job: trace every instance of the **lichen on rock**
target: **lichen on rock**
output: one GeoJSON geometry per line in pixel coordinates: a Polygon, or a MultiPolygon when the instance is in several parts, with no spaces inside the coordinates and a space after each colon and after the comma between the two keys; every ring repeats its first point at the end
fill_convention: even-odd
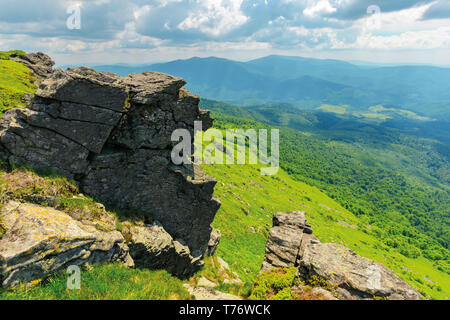
{"type": "Polygon", "coordinates": [[[293,288],[297,295],[304,296],[319,296],[330,299],[330,290],[338,299],[351,300],[382,298],[394,300],[420,300],[421,296],[418,292],[383,265],[358,255],[351,250],[341,245],[330,243],[321,243],[312,233],[312,229],[306,220],[306,213],[302,211],[279,213],[274,214],[273,225],[266,246],[266,254],[262,268],[262,272],[279,268],[298,268],[297,278],[313,288],[308,294],[301,285],[293,288]],[[322,290],[314,290],[314,287],[318,288],[325,283],[327,293],[322,290]]]}
{"type": "Polygon", "coordinates": [[[79,266],[118,261],[125,262],[129,267],[134,265],[129,255],[129,251],[122,235],[119,231],[102,232],[93,226],[84,224],[73,219],[64,212],[47,207],[30,204],[25,204],[11,201],[4,206],[0,213],[0,217],[6,230],[5,234],[0,240],[0,285],[7,288],[31,281],[48,277],[48,275],[73,265],[79,266]]]}

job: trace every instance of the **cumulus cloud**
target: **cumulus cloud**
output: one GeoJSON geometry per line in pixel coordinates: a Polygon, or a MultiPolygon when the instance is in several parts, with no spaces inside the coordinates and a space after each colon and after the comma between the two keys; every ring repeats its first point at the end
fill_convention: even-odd
{"type": "Polygon", "coordinates": [[[61,37],[87,39],[111,39],[115,37],[117,33],[123,30],[127,22],[133,19],[133,9],[134,5],[121,0],[84,0],[76,1],[54,0],[47,0],[29,1],[22,5],[16,1],[12,0],[0,0],[0,29],[2,33],[15,34],[26,34],[38,37],[61,37]],[[81,10],[81,29],[77,30],[68,30],[66,22],[70,15],[66,10],[74,5],[78,5],[81,10]]]}
{"type": "Polygon", "coordinates": [[[333,6],[332,6],[328,0],[320,0],[312,4],[312,6],[309,6],[303,10],[303,14],[308,17],[312,17],[313,18],[318,16],[322,16],[328,14],[335,13],[338,9],[333,6]]]}
{"type": "Polygon", "coordinates": [[[373,50],[449,48],[450,0],[444,0],[156,0],[73,0],[42,0],[30,1],[23,5],[14,0],[0,0],[0,43],[4,49],[21,48],[31,51],[39,50],[60,53],[116,52],[131,50],[185,52],[220,49],[225,50],[294,50],[298,49],[333,50],[369,48],[373,50]],[[77,3],[81,9],[81,30],[71,30],[66,27],[67,8],[77,3]],[[368,8],[373,5],[379,6],[380,14],[375,17],[368,8]],[[373,28],[374,18],[379,24],[377,28],[373,28]]]}

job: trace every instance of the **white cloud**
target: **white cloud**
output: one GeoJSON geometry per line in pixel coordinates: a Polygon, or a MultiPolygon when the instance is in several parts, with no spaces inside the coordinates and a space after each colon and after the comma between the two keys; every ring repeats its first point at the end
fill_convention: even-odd
{"type": "Polygon", "coordinates": [[[20,6],[15,0],[0,0],[0,43],[3,50],[20,48],[29,51],[44,51],[57,56],[72,55],[76,57],[86,56],[114,59],[121,57],[130,58],[123,52],[129,52],[140,57],[145,57],[144,52],[155,58],[159,53],[162,59],[167,60],[171,57],[187,57],[191,54],[246,56],[258,52],[260,56],[278,51],[317,53],[327,51],[337,54],[346,50],[369,50],[387,53],[408,49],[411,56],[415,50],[450,50],[449,33],[450,19],[435,10],[443,8],[442,1],[396,0],[198,0],[132,0],[125,2],[121,0],[78,0],[82,5],[82,30],[74,31],[66,29],[66,7],[76,1],[58,0],[43,0],[31,2],[25,6],[20,6]],[[381,9],[379,30],[368,28],[367,6],[371,4],[378,4],[381,9]],[[439,19],[422,18],[434,8],[434,16],[438,15],[439,19]]]}
{"type": "Polygon", "coordinates": [[[379,21],[380,28],[377,30],[370,29],[368,23],[368,18],[363,18],[355,21],[352,27],[341,32],[349,34],[353,31],[354,34],[358,34],[353,42],[337,40],[337,36],[332,39],[331,49],[363,49],[392,50],[415,49],[419,50],[426,49],[450,49],[450,19],[430,20],[421,20],[423,14],[435,3],[430,3],[424,5],[402,10],[380,14],[379,21]]]}
{"type": "Polygon", "coordinates": [[[188,17],[178,24],[178,28],[183,31],[194,30],[198,30],[208,35],[215,37],[225,34],[238,27],[246,23],[248,19],[242,12],[240,8],[243,0],[197,0],[197,2],[200,6],[199,10],[190,13],[188,17]]]}
{"type": "Polygon", "coordinates": [[[450,48],[450,27],[443,27],[433,30],[416,31],[404,32],[397,35],[383,36],[371,34],[372,33],[361,34],[354,43],[347,44],[342,42],[335,42],[332,48],[335,49],[370,49],[387,50],[410,49],[425,49],[429,50],[434,49],[443,49],[450,48]]]}
{"type": "Polygon", "coordinates": [[[337,10],[336,8],[332,6],[328,0],[320,0],[318,1],[313,1],[313,2],[312,6],[309,6],[303,10],[303,14],[308,17],[313,18],[320,16],[324,14],[330,14],[336,12],[337,10]]]}

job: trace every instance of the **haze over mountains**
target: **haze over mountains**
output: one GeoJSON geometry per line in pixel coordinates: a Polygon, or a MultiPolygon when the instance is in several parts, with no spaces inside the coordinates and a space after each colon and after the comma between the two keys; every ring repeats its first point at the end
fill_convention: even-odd
{"type": "Polygon", "coordinates": [[[145,71],[157,71],[176,75],[187,80],[189,89],[202,97],[245,106],[260,104],[281,103],[290,103],[301,108],[316,108],[323,104],[347,105],[360,110],[368,110],[370,106],[381,105],[386,107],[410,110],[422,115],[448,118],[450,102],[450,69],[431,66],[403,66],[381,67],[360,66],[339,60],[324,60],[298,57],[278,56],[273,55],[246,62],[241,62],[212,57],[208,58],[194,58],[150,65],[127,66],[123,65],[115,65],[95,66],[99,70],[112,72],[123,75],[145,71]]]}

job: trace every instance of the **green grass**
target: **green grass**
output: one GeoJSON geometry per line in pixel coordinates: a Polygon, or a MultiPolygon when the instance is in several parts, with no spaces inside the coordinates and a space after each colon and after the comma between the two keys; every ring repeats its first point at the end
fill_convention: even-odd
{"type": "Polygon", "coordinates": [[[148,300],[190,300],[191,296],[183,286],[182,282],[165,271],[160,271],[138,270],[129,269],[120,264],[96,265],[91,271],[83,270],[81,274],[81,286],[80,290],[69,290],[67,287],[67,274],[61,273],[54,277],[31,288],[24,286],[15,289],[11,291],[0,291],[0,300],[135,300],[139,299],[148,300]]]}
{"type": "Polygon", "coordinates": [[[8,60],[11,58],[18,57],[26,55],[26,52],[25,52],[21,50],[11,50],[6,52],[4,51],[0,51],[0,60],[8,60]]]}
{"type": "Polygon", "coordinates": [[[263,272],[256,278],[255,282],[250,299],[253,300],[292,300],[291,288],[294,284],[297,270],[297,268],[288,268],[272,269],[268,271],[263,272]]]}
{"type": "Polygon", "coordinates": [[[275,176],[261,176],[260,165],[203,165],[204,170],[219,181],[215,190],[215,196],[223,203],[212,225],[223,233],[217,254],[223,258],[248,286],[253,284],[260,270],[265,251],[265,245],[272,222],[273,213],[277,212],[301,210],[306,211],[308,221],[312,224],[315,235],[323,242],[330,242],[345,245],[360,255],[382,263],[418,290],[423,296],[438,299],[448,299],[450,295],[450,278],[448,274],[439,270],[439,265],[422,257],[415,259],[408,258],[385,245],[379,237],[383,230],[369,224],[365,217],[359,218],[347,210],[316,188],[294,180],[282,170],[275,176]],[[342,225],[342,221],[356,227],[355,229],[342,225]],[[430,279],[433,283],[427,282],[425,278],[430,279]]]}
{"type": "Polygon", "coordinates": [[[6,60],[6,58],[12,55],[1,51],[0,54],[0,117],[6,110],[17,107],[23,103],[23,98],[26,93],[33,93],[36,89],[34,82],[36,80],[33,76],[31,71],[23,64],[10,60],[6,60]]]}

